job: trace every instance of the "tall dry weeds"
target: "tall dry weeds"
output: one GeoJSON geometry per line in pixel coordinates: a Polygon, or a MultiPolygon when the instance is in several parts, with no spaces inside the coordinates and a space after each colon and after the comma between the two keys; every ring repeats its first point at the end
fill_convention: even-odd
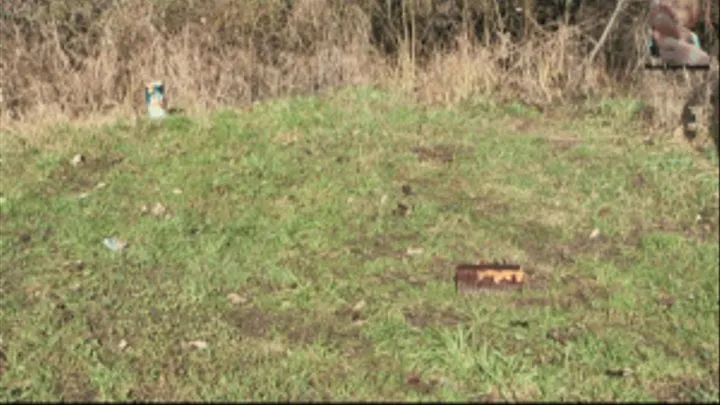
{"type": "Polygon", "coordinates": [[[100,115],[130,115],[143,113],[143,83],[158,78],[168,82],[171,105],[193,111],[220,106],[242,105],[270,97],[308,92],[347,84],[370,83],[401,87],[416,94],[423,101],[453,103],[478,92],[492,97],[519,98],[544,106],[557,105],[580,99],[617,94],[634,94],[656,106],[655,122],[665,126],[677,121],[683,104],[678,102],[701,77],[681,80],[640,71],[644,51],[643,0],[631,0],[596,61],[583,64],[614,8],[614,2],[570,2],[577,7],[562,9],[557,1],[443,0],[100,0],[81,2],[75,0],[6,0],[0,8],[0,118],[5,129],[21,123],[77,119],[100,115]]]}
{"type": "Polygon", "coordinates": [[[279,0],[237,2],[218,0],[208,2],[125,0],[113,2],[103,10],[73,9],[69,0],[65,10],[30,10],[36,14],[11,21],[2,29],[3,55],[2,62],[3,118],[17,120],[65,116],[74,118],[93,113],[119,110],[125,113],[142,109],[142,84],[158,77],[168,82],[173,103],[190,109],[247,103],[259,99],[283,94],[308,91],[314,88],[354,82],[376,75],[375,68],[379,65],[367,40],[368,20],[356,7],[327,7],[327,1],[311,0],[300,2],[290,10],[279,0]]]}

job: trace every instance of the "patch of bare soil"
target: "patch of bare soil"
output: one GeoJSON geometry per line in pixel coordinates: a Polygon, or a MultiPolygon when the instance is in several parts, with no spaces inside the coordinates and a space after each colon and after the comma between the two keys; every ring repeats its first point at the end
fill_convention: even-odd
{"type": "Polygon", "coordinates": [[[415,153],[420,162],[429,162],[447,164],[445,163],[450,163],[455,160],[456,153],[456,149],[447,145],[436,145],[431,147],[426,147],[420,146],[412,148],[412,152],[415,153]]]}
{"type": "Polygon", "coordinates": [[[182,400],[182,394],[178,387],[172,383],[186,375],[190,366],[187,354],[179,345],[174,345],[164,353],[156,357],[160,362],[150,365],[142,365],[142,367],[157,370],[159,371],[160,376],[153,376],[151,372],[139,375],[139,381],[128,391],[128,396],[131,400],[150,401],[173,401],[182,400]]]}
{"type": "Polygon", "coordinates": [[[522,231],[511,236],[511,241],[527,253],[533,267],[544,266],[552,267],[559,262],[559,257],[558,252],[561,245],[563,230],[557,227],[553,227],[534,220],[529,220],[520,227],[522,231]]]}
{"type": "Polygon", "coordinates": [[[470,320],[468,316],[449,309],[439,309],[426,304],[421,304],[416,306],[407,308],[403,311],[405,319],[408,323],[417,328],[423,328],[435,326],[453,326],[463,324],[470,320]]]}
{"type": "Polygon", "coordinates": [[[486,192],[482,195],[470,197],[468,201],[473,211],[473,214],[479,218],[497,217],[501,217],[507,214],[511,211],[511,205],[505,201],[505,197],[486,192]]]}
{"type": "Polygon", "coordinates": [[[108,172],[115,166],[123,161],[123,157],[119,155],[107,155],[103,156],[82,158],[82,161],[78,161],[76,165],[69,161],[65,163],[60,167],[52,171],[45,186],[45,192],[52,195],[58,192],[56,187],[73,192],[78,192],[87,191],[97,186],[102,176],[108,172]]]}
{"type": "Polygon", "coordinates": [[[403,248],[396,245],[410,244],[417,240],[421,235],[414,233],[390,233],[377,236],[371,239],[362,240],[358,240],[350,244],[348,248],[351,253],[360,257],[365,260],[371,260],[383,257],[391,257],[401,259],[407,255],[407,247],[403,248]]]}
{"type": "Polygon", "coordinates": [[[720,219],[720,206],[716,203],[704,206],[693,221],[688,221],[682,225],[683,233],[687,236],[698,241],[705,242],[713,240],[717,241],[720,233],[719,227],[720,219]]]}
{"type": "Polygon", "coordinates": [[[412,389],[419,392],[423,394],[429,394],[436,390],[437,387],[441,384],[441,380],[437,378],[425,376],[415,370],[410,372],[405,375],[405,384],[412,389]]]}
{"type": "Polygon", "coordinates": [[[1,344],[0,347],[0,378],[1,378],[8,368],[8,359],[4,349],[1,344]]]}
{"type": "Polygon", "coordinates": [[[659,401],[668,403],[681,402],[695,402],[694,393],[700,391],[718,393],[718,385],[712,386],[714,382],[708,381],[704,381],[692,376],[682,376],[677,378],[664,380],[652,383],[647,391],[659,401]]]}
{"type": "Polygon", "coordinates": [[[631,259],[623,252],[622,246],[637,246],[641,237],[638,233],[632,232],[622,238],[612,239],[602,234],[594,235],[581,232],[576,232],[572,240],[562,245],[558,246],[556,250],[565,261],[572,262],[574,257],[585,256],[596,257],[604,261],[614,263],[619,266],[626,266],[631,259]]]}
{"type": "Polygon", "coordinates": [[[244,337],[260,339],[269,337],[273,328],[278,328],[290,324],[294,321],[302,320],[302,315],[293,313],[284,313],[270,312],[266,310],[252,306],[244,306],[242,307],[234,307],[227,311],[224,316],[225,321],[236,328],[239,335],[244,337]],[[294,319],[300,317],[299,320],[294,319]]]}
{"type": "Polygon", "coordinates": [[[317,319],[288,324],[283,328],[278,329],[292,342],[298,344],[310,344],[314,342],[322,342],[324,346],[338,350],[349,355],[354,355],[372,352],[372,343],[362,335],[361,322],[353,321],[345,317],[338,316],[325,319],[317,319]]]}
{"type": "Polygon", "coordinates": [[[588,309],[594,309],[596,303],[606,301],[610,295],[610,290],[606,287],[589,278],[575,277],[568,276],[561,280],[562,285],[556,293],[539,296],[532,294],[518,297],[514,302],[516,306],[521,307],[531,306],[533,307],[542,306],[563,309],[565,310],[575,308],[579,306],[588,309]]]}
{"type": "Polygon", "coordinates": [[[55,384],[54,391],[59,399],[63,401],[72,402],[94,402],[98,397],[98,391],[94,388],[92,383],[86,374],[72,371],[68,372],[64,370],[58,373],[59,377],[60,377],[55,384]]]}
{"type": "Polygon", "coordinates": [[[372,343],[361,334],[361,324],[365,317],[361,309],[338,308],[334,314],[319,317],[314,314],[309,314],[299,311],[270,312],[260,308],[248,306],[230,310],[225,316],[226,321],[236,327],[240,336],[252,339],[269,339],[274,336],[281,336],[294,346],[301,346],[321,342],[325,345],[342,351],[349,355],[368,352],[372,352],[372,343]]]}
{"type": "Polygon", "coordinates": [[[540,145],[547,145],[554,155],[561,155],[569,150],[575,146],[580,142],[579,138],[567,136],[566,137],[558,136],[542,136],[534,138],[533,143],[540,145]]]}
{"type": "Polygon", "coordinates": [[[579,339],[585,332],[577,328],[563,327],[549,329],[545,336],[550,340],[564,346],[579,339]]]}

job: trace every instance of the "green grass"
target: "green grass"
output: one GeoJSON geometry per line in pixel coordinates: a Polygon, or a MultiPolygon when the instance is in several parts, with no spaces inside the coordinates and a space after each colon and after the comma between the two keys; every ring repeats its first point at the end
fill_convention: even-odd
{"type": "Polygon", "coordinates": [[[53,135],[63,146],[31,148],[6,137],[0,172],[0,400],[202,400],[388,400],[718,400],[718,162],[679,147],[643,144],[641,130],[605,103],[598,114],[554,122],[535,111],[468,102],[455,109],[424,108],[398,96],[361,87],[327,96],[286,99],[260,104],[251,111],[222,111],[207,119],[173,117],[159,123],[119,123],[101,128],[58,128],[53,135]],[[530,275],[523,291],[464,296],[454,292],[454,266],[462,262],[498,259],[520,262],[530,275]],[[111,252],[101,241],[113,235],[131,243],[125,251],[111,252]],[[159,202],[172,214],[159,218],[140,210],[159,202]],[[88,157],[84,166],[73,167],[69,161],[79,152],[88,157]],[[206,342],[204,350],[188,346],[193,340],[206,342]]]}

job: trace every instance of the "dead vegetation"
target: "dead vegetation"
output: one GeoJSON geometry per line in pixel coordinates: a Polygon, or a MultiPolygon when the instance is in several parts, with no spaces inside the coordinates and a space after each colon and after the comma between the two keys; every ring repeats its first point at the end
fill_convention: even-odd
{"type": "MultiPolygon", "coordinates": [[[[522,100],[538,106],[557,106],[598,97],[627,95],[647,101],[654,125],[667,128],[679,125],[683,99],[708,76],[705,72],[651,73],[642,71],[645,55],[644,0],[626,1],[604,44],[597,44],[617,3],[570,1],[565,9],[560,1],[438,0],[249,0],[240,2],[227,0],[100,0],[84,2],[69,0],[43,1],[9,0],[0,5],[0,117],[6,130],[18,124],[142,113],[142,84],[160,77],[168,83],[172,105],[194,111],[221,106],[244,105],[270,97],[306,93],[342,85],[365,83],[398,87],[432,103],[454,103],[473,95],[522,100]]],[[[706,30],[700,31],[702,43],[716,56],[718,40],[706,30]]]]}

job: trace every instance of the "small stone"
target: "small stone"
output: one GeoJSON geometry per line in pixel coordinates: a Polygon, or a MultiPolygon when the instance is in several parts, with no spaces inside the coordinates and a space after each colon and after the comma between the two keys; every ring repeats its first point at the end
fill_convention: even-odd
{"type": "Polygon", "coordinates": [[[120,350],[124,350],[128,345],[127,341],[124,339],[123,339],[118,343],[118,347],[120,350]]]}
{"type": "Polygon", "coordinates": [[[159,203],[155,203],[152,208],[151,212],[153,216],[160,217],[164,216],[167,212],[167,209],[163,204],[159,203]]]}
{"type": "Polygon", "coordinates": [[[247,298],[236,293],[231,293],[227,295],[228,300],[232,303],[235,304],[242,304],[247,302],[248,300],[247,298]]]}
{"type": "Polygon", "coordinates": [[[366,301],[365,300],[361,300],[355,304],[352,309],[353,312],[359,312],[363,310],[366,305],[366,301]]]}
{"type": "Polygon", "coordinates": [[[203,349],[207,349],[209,345],[208,344],[207,342],[199,340],[195,340],[197,341],[192,341],[188,343],[190,346],[196,349],[202,350],[203,349]]]}
{"type": "Polygon", "coordinates": [[[172,192],[177,195],[179,195],[183,193],[184,192],[180,189],[178,188],[174,188],[172,192]]]}
{"type": "Polygon", "coordinates": [[[289,351],[288,350],[282,343],[274,341],[271,341],[265,345],[265,349],[270,353],[279,354],[285,354],[289,351]]]}
{"type": "Polygon", "coordinates": [[[71,163],[74,167],[77,167],[85,163],[85,157],[81,154],[77,154],[72,158],[71,163]]]}
{"type": "Polygon", "coordinates": [[[590,233],[589,238],[590,239],[592,240],[597,238],[600,234],[600,230],[596,228],[590,233]]]}
{"type": "Polygon", "coordinates": [[[406,253],[408,256],[412,256],[421,255],[424,251],[424,249],[422,248],[412,248],[412,247],[407,249],[406,253]]]}

